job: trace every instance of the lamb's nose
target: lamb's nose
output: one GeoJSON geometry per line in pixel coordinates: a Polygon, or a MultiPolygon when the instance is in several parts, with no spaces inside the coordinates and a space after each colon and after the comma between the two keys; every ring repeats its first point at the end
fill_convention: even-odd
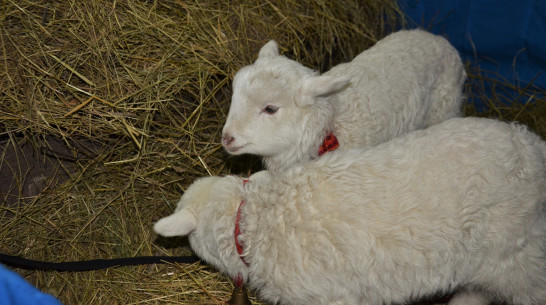
{"type": "Polygon", "coordinates": [[[222,142],[224,146],[228,146],[234,141],[234,137],[233,137],[228,134],[227,134],[222,137],[222,142]]]}

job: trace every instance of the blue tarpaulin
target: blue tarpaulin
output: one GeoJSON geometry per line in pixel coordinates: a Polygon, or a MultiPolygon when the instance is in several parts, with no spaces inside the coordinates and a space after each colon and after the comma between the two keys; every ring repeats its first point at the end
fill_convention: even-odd
{"type": "Polygon", "coordinates": [[[41,292],[31,285],[16,273],[5,268],[4,266],[0,265],[0,304],[5,305],[61,305],[61,303],[51,295],[41,292]]]}
{"type": "Polygon", "coordinates": [[[494,77],[521,87],[531,84],[540,88],[546,88],[546,0],[461,0],[457,1],[447,0],[400,0],[399,4],[409,18],[410,27],[420,27],[436,34],[444,35],[458,50],[465,61],[470,60],[472,64],[479,66],[482,71],[486,71],[488,77],[494,77]]]}

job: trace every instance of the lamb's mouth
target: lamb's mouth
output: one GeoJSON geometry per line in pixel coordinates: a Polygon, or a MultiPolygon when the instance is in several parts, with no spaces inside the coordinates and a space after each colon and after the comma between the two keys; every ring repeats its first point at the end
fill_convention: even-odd
{"type": "Polygon", "coordinates": [[[247,145],[241,145],[243,146],[230,147],[226,147],[226,150],[230,153],[235,153],[239,151],[241,149],[247,145]]]}

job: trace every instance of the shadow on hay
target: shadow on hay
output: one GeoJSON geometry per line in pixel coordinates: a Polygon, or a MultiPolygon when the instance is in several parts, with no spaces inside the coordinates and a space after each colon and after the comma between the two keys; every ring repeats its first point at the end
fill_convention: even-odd
{"type": "Polygon", "coordinates": [[[190,244],[188,238],[186,237],[165,237],[158,235],[158,236],[153,242],[153,243],[166,249],[171,249],[182,248],[187,250],[191,250],[190,244]]]}
{"type": "Polygon", "coordinates": [[[8,206],[18,203],[28,203],[45,190],[54,190],[58,184],[63,183],[79,170],[76,161],[85,159],[89,160],[96,157],[102,147],[100,144],[84,138],[74,138],[64,141],[52,135],[46,135],[42,137],[36,137],[30,140],[21,135],[16,135],[0,141],[0,153],[3,157],[0,161],[0,203],[8,206]]]}

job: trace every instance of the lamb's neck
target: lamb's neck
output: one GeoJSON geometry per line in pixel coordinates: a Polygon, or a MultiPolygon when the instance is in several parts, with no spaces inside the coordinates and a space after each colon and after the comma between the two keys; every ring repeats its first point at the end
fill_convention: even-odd
{"type": "Polygon", "coordinates": [[[190,235],[190,243],[196,254],[209,263],[227,274],[234,279],[240,276],[245,281],[248,277],[248,267],[240,258],[236,248],[235,236],[236,234],[235,230],[237,221],[237,212],[241,203],[245,201],[243,198],[234,198],[215,206],[210,215],[203,226],[216,229],[204,231],[197,235],[190,235]]]}
{"type": "Polygon", "coordinates": [[[263,160],[266,168],[274,172],[277,171],[282,171],[286,170],[292,166],[303,163],[308,162],[313,157],[306,151],[301,151],[295,149],[291,151],[286,151],[280,154],[274,156],[268,157],[264,157],[263,160]]]}
{"type": "Polygon", "coordinates": [[[324,138],[333,131],[333,123],[328,123],[333,121],[332,117],[333,111],[328,103],[323,101],[324,106],[318,108],[316,112],[309,114],[302,122],[302,130],[297,132],[300,134],[297,142],[290,147],[279,154],[271,156],[264,156],[263,161],[267,169],[274,171],[283,171],[295,165],[302,164],[318,157],[318,152],[324,138]]]}
{"type": "Polygon", "coordinates": [[[303,141],[306,142],[304,146],[295,146],[288,150],[276,155],[267,157],[263,157],[263,161],[266,168],[274,172],[277,171],[283,171],[288,169],[293,166],[305,163],[309,161],[318,157],[318,151],[323,139],[326,136],[327,132],[321,132],[321,134],[314,137],[309,137],[303,141]],[[301,147],[306,147],[302,150],[301,147]]]}

